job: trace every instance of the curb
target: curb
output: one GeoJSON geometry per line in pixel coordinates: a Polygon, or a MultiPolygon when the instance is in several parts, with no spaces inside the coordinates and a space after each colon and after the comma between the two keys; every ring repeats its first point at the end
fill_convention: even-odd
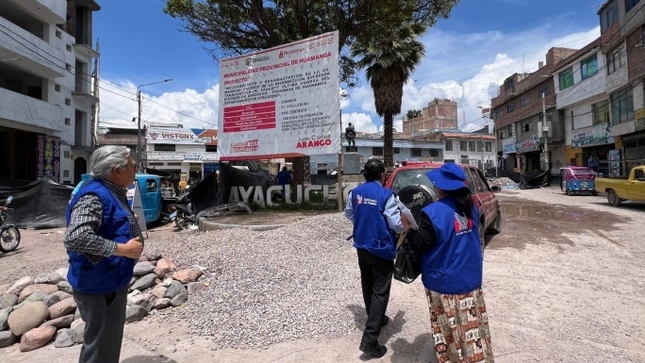
{"type": "Polygon", "coordinates": [[[263,231],[275,229],[285,226],[287,224],[277,224],[255,225],[246,225],[234,224],[220,223],[207,220],[205,218],[201,218],[199,222],[199,231],[212,231],[224,229],[235,228],[242,228],[257,231],[263,231]]]}

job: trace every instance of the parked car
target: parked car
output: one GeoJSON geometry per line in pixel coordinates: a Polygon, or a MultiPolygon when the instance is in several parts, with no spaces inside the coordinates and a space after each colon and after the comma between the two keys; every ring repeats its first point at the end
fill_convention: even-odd
{"type": "MultiPolygon", "coordinates": [[[[466,182],[471,190],[473,200],[479,211],[480,215],[479,233],[481,238],[482,248],[482,252],[486,242],[485,234],[496,234],[500,233],[502,220],[501,211],[497,196],[493,193],[482,172],[474,166],[459,164],[463,168],[467,178],[466,182]]],[[[426,173],[431,170],[439,168],[444,163],[428,162],[415,162],[413,163],[408,163],[398,168],[393,169],[386,178],[385,187],[391,189],[394,193],[398,193],[403,188],[410,185],[425,185],[429,190],[433,191],[434,187],[431,181],[427,178],[426,173]]]]}
{"type": "Polygon", "coordinates": [[[608,178],[604,177],[595,179],[595,190],[598,192],[607,193],[607,199],[609,204],[616,206],[620,205],[623,201],[628,200],[640,202],[645,202],[645,166],[635,166],[630,172],[629,177],[625,178],[608,178]]]}

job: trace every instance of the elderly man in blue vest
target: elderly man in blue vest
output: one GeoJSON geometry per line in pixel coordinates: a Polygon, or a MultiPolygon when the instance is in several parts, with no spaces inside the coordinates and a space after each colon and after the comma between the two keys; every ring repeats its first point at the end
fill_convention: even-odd
{"type": "Polygon", "coordinates": [[[389,318],[385,315],[389,299],[397,239],[396,234],[404,231],[396,199],[392,191],[383,187],[385,176],[385,168],[383,162],[377,159],[371,159],[365,164],[364,171],[365,182],[352,190],[345,209],[345,216],[353,222],[353,232],[354,246],[357,250],[358,260],[361,276],[362,291],[365,305],[368,316],[359,349],[368,355],[377,358],[384,356],[387,351],[387,347],[379,345],[378,340],[382,327],[389,322],[389,318]]]}
{"type": "Polygon", "coordinates": [[[123,146],[105,146],[94,151],[90,158],[90,171],[93,179],[85,182],[70,202],[67,211],[67,229],[64,242],[69,258],[68,280],[73,289],[73,295],[85,323],[84,340],[79,359],[79,363],[119,363],[126,312],[128,286],[133,274],[133,269],[143,249],[142,236],[135,217],[129,206],[126,195],[127,188],[133,183],[137,166],[130,154],[130,149],[123,146]]]}

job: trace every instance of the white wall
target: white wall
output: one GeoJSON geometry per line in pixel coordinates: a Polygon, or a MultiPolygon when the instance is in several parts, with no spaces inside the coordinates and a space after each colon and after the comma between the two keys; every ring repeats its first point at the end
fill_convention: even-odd
{"type": "Polygon", "coordinates": [[[598,73],[582,81],[581,64],[588,59],[595,53],[590,53],[579,58],[580,59],[568,67],[561,69],[554,76],[557,108],[561,109],[571,105],[573,105],[590,97],[594,97],[598,95],[602,95],[606,94],[607,76],[606,61],[605,57],[600,51],[596,51],[598,73]],[[559,73],[572,67],[574,79],[574,85],[564,90],[559,90],[559,73]]]}

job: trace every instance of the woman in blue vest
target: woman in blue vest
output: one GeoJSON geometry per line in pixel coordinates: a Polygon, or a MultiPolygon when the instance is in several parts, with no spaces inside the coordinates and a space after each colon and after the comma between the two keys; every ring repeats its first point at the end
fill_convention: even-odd
{"type": "Polygon", "coordinates": [[[417,231],[410,229],[406,219],[402,218],[405,228],[409,229],[407,237],[414,249],[422,253],[422,281],[425,288],[430,311],[432,332],[438,363],[482,362],[489,363],[494,362],[487,314],[482,289],[482,281],[483,259],[478,231],[478,211],[473,202],[470,190],[465,183],[466,177],[462,168],[458,164],[446,163],[441,168],[430,171],[426,175],[433,184],[439,200],[423,208],[417,231]]]}
{"type": "Polygon", "coordinates": [[[78,306],[82,318],[85,323],[84,340],[79,359],[79,363],[119,363],[126,309],[128,285],[133,275],[133,269],[143,249],[140,229],[126,197],[126,189],[133,183],[137,167],[127,147],[110,145],[102,147],[93,152],[90,158],[90,169],[93,179],[85,182],[69,203],[67,211],[67,220],[68,226],[64,240],[65,247],[69,256],[68,280],[73,289],[73,297],[78,306]]]}

